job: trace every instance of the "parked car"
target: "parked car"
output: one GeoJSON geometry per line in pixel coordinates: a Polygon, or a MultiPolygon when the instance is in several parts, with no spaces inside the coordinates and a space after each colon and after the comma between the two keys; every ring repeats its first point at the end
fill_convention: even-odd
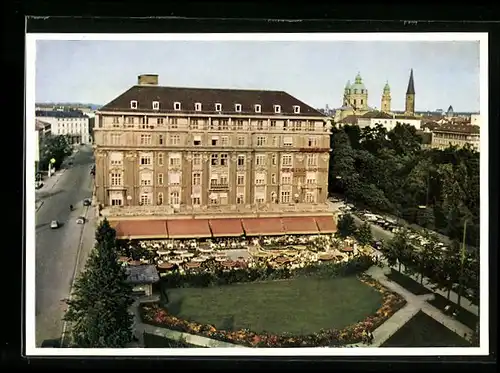
{"type": "Polygon", "coordinates": [[[92,202],[90,198],[85,198],[83,201],[83,205],[86,206],[90,206],[92,202]]]}
{"type": "Polygon", "coordinates": [[[43,182],[39,181],[38,180],[35,184],[35,188],[38,189],[39,189],[44,186],[43,182]]]}
{"type": "Polygon", "coordinates": [[[81,216],[77,218],[76,223],[79,224],[84,224],[86,220],[84,216],[81,216]]]}
{"type": "Polygon", "coordinates": [[[55,229],[59,228],[59,224],[60,225],[58,221],[57,220],[53,220],[52,222],[51,220],[50,227],[51,229],[55,229]]]}

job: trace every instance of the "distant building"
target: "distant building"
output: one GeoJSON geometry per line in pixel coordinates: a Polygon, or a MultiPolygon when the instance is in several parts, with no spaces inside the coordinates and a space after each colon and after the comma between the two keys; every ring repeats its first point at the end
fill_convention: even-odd
{"type": "Polygon", "coordinates": [[[446,113],[446,118],[450,119],[454,117],[454,111],[452,106],[450,105],[446,113]]]}
{"type": "Polygon", "coordinates": [[[432,142],[431,144],[432,148],[444,149],[451,145],[461,147],[465,146],[466,144],[470,144],[475,150],[479,151],[480,147],[480,131],[479,127],[475,125],[454,124],[450,125],[448,124],[437,127],[432,130],[432,142]]]}
{"type": "Polygon", "coordinates": [[[421,119],[414,116],[408,115],[404,115],[390,114],[383,112],[376,111],[372,111],[365,114],[357,119],[357,124],[360,128],[371,127],[375,127],[378,125],[382,125],[387,131],[391,131],[398,123],[403,124],[407,124],[412,126],[419,130],[421,126],[421,119]]]}
{"type": "Polygon", "coordinates": [[[473,125],[480,127],[482,126],[481,118],[480,114],[472,114],[470,117],[470,124],[473,125]]]}
{"type": "Polygon", "coordinates": [[[50,124],[51,128],[51,133],[54,135],[69,135],[73,144],[81,143],[88,144],[90,143],[89,125],[89,117],[85,115],[80,111],[72,110],[74,111],[36,111],[36,119],[50,124]]]}

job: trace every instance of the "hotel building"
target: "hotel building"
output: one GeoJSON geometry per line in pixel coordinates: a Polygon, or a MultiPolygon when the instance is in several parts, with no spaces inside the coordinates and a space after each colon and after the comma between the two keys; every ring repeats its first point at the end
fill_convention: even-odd
{"type": "Polygon", "coordinates": [[[295,233],[314,233],[335,231],[327,200],[331,126],[326,116],[285,92],[279,91],[166,87],[158,86],[158,75],[140,75],[138,83],[96,112],[94,133],[96,165],[95,184],[95,199],[101,207],[101,216],[107,216],[115,225],[119,237],[141,238],[226,236],[243,234],[256,235],[295,233]]]}

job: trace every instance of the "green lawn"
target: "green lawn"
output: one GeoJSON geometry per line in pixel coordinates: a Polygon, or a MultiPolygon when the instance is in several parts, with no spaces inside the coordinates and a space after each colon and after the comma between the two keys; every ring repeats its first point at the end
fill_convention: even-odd
{"type": "Polygon", "coordinates": [[[172,289],[167,290],[169,300],[168,309],[173,314],[181,318],[206,324],[213,324],[217,329],[234,330],[246,328],[256,332],[307,334],[330,328],[341,328],[360,321],[370,314],[374,314],[381,305],[382,295],[353,276],[330,279],[302,278],[278,281],[237,284],[217,287],[172,289]]]}
{"type": "Polygon", "coordinates": [[[145,348],[196,348],[200,347],[181,341],[176,341],[152,334],[144,333],[144,342],[145,348]]]}
{"type": "Polygon", "coordinates": [[[421,310],[391,337],[380,346],[382,347],[471,347],[469,342],[423,312],[421,310]]]}
{"type": "Polygon", "coordinates": [[[428,289],[424,286],[410,277],[391,268],[391,273],[386,277],[390,280],[398,284],[406,289],[412,293],[416,295],[423,295],[432,293],[432,291],[428,289]]]}

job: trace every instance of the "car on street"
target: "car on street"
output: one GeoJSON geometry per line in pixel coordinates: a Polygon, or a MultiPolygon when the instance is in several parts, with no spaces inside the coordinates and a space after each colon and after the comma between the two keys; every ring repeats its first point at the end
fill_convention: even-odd
{"type": "Polygon", "coordinates": [[[83,206],[90,206],[92,202],[90,198],[85,198],[83,201],[83,206]]]}
{"type": "Polygon", "coordinates": [[[52,229],[56,229],[59,228],[59,222],[56,220],[52,220],[50,224],[50,228],[52,229]]]}
{"type": "Polygon", "coordinates": [[[35,188],[38,189],[42,188],[44,184],[42,183],[44,182],[38,181],[35,183],[35,188]]]}
{"type": "Polygon", "coordinates": [[[77,224],[84,224],[86,220],[84,216],[79,216],[76,221],[77,224]]]}

